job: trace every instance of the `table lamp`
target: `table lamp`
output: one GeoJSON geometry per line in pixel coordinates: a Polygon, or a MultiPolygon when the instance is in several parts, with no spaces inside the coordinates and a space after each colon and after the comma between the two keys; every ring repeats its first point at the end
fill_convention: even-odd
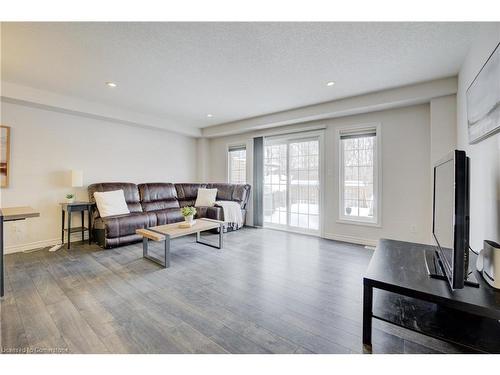
{"type": "MultiPolygon", "coordinates": [[[[72,170],[71,173],[71,186],[74,187],[82,187],[83,185],[83,172],[80,170],[72,170]]],[[[74,203],[76,194],[74,193],[70,193],[66,195],[66,199],[67,203],[74,203]]]]}
{"type": "MultiPolygon", "coordinates": [[[[83,172],[80,170],[71,170],[71,187],[83,187],[83,172]]],[[[66,203],[74,203],[75,201],[76,194],[74,193],[69,193],[67,194],[66,195],[66,203]]],[[[62,247],[62,243],[53,246],[48,250],[52,252],[56,251],[62,247]]],[[[83,227],[83,222],[82,225],[83,227]]]]}
{"type": "Polygon", "coordinates": [[[72,169],[71,174],[72,187],[82,187],[83,185],[83,172],[80,170],[73,170],[72,169]]]}

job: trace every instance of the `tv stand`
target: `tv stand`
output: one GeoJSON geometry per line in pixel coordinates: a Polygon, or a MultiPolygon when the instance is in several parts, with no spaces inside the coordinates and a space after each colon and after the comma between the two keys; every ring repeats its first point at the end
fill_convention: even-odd
{"type": "MultiPolygon", "coordinates": [[[[424,253],[425,264],[426,266],[427,272],[430,278],[442,280],[448,282],[448,278],[444,272],[439,255],[435,250],[431,249],[427,249],[424,253]]],[[[479,284],[476,278],[474,273],[467,270],[468,275],[464,283],[465,286],[479,288],[479,284]]]]}
{"type": "MultiPolygon", "coordinates": [[[[493,288],[475,271],[479,288],[466,287],[462,289],[452,290],[447,282],[430,277],[424,260],[428,251],[431,255],[429,265],[433,265],[434,246],[386,239],[381,239],[372,257],[363,281],[363,343],[368,351],[372,348],[372,319],[378,319],[432,337],[470,348],[477,351],[500,353],[500,291],[493,288]]],[[[473,254],[471,265],[475,259],[473,254]]]]}

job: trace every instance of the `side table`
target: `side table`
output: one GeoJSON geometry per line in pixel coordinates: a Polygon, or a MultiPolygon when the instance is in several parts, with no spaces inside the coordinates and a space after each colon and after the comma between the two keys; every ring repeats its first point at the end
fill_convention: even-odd
{"type": "Polygon", "coordinates": [[[62,223],[61,238],[61,242],[64,246],[64,233],[67,232],[68,243],[67,248],[70,249],[71,247],[71,233],[77,232],[81,232],[82,241],[84,241],[84,235],[85,231],[89,232],[88,240],[90,246],[92,239],[92,214],[94,203],[88,202],[75,202],[71,203],[61,203],[62,223]],[[81,212],[81,226],[73,228],[71,222],[73,212],[81,212]],[[87,215],[88,219],[87,224],[87,228],[84,224],[84,212],[87,211],[87,215]],[[65,216],[67,212],[67,228],[65,228],[65,216]]]}

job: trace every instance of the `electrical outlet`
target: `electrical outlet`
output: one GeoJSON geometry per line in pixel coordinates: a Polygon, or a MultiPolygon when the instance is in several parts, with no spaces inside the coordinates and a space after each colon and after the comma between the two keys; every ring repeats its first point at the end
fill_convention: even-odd
{"type": "Polygon", "coordinates": [[[13,231],[16,235],[20,233],[21,231],[17,222],[13,222],[12,229],[13,227],[13,231]]]}
{"type": "Polygon", "coordinates": [[[12,229],[13,237],[17,240],[19,240],[20,234],[19,228],[16,222],[15,221],[12,225],[12,229]]]}
{"type": "Polygon", "coordinates": [[[410,232],[414,234],[417,233],[417,226],[413,224],[411,225],[410,226],[410,232]]]}
{"type": "Polygon", "coordinates": [[[17,240],[22,240],[26,231],[25,232],[25,228],[22,222],[13,222],[12,228],[14,237],[17,240]]]}

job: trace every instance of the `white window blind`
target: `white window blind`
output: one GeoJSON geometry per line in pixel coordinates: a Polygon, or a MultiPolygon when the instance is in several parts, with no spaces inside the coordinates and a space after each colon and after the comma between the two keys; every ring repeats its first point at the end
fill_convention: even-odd
{"type": "Polygon", "coordinates": [[[238,146],[230,146],[228,150],[228,182],[235,184],[246,184],[246,148],[243,144],[238,146]]]}

